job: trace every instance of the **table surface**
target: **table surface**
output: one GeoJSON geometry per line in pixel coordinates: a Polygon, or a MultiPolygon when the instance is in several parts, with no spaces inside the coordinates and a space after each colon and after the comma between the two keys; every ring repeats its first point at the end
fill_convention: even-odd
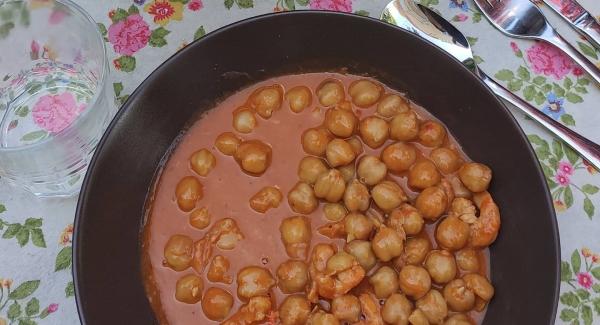
{"type": "MultiPolygon", "coordinates": [[[[378,17],[388,0],[91,0],[75,0],[92,15],[105,35],[111,71],[110,86],[118,103],[122,103],[144,78],[168,57],[197,38],[224,25],[259,14],[298,9],[336,10],[378,17]],[[157,2],[166,2],[174,11],[170,17],[153,16],[151,8],[157,2]],[[118,38],[124,28],[138,36],[133,42],[118,38]],[[112,21],[132,18],[134,23],[124,24],[112,21]]],[[[0,324],[78,324],[71,270],[71,244],[76,198],[62,199],[38,199],[18,189],[12,188],[0,178],[0,324]]],[[[511,39],[502,35],[489,24],[470,0],[420,0],[424,4],[433,7],[469,37],[482,69],[552,117],[584,134],[596,142],[600,142],[599,116],[600,89],[569,59],[555,49],[542,43],[511,39]]],[[[522,114],[513,109],[517,119],[534,146],[550,187],[558,220],[562,253],[561,294],[557,318],[559,324],[600,324],[600,212],[594,209],[600,202],[600,174],[579,157],[522,114]]],[[[600,53],[580,38],[550,9],[540,4],[547,17],[559,32],[597,64],[600,53]]],[[[579,0],[591,12],[600,16],[600,0],[579,0]]]]}

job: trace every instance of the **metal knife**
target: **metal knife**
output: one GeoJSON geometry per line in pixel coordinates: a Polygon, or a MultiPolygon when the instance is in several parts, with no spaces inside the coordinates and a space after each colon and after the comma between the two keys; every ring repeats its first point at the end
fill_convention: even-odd
{"type": "Polygon", "coordinates": [[[596,19],[578,3],[574,0],[543,0],[545,3],[566,20],[595,47],[600,51],[600,25],[596,19]]]}

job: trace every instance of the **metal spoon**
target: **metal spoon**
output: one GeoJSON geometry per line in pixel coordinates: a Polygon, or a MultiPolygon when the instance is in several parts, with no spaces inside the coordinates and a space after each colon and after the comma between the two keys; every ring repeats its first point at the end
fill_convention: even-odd
{"type": "Polygon", "coordinates": [[[544,40],[554,45],[570,57],[585,70],[589,73],[596,82],[600,83],[600,69],[597,67],[559,35],[546,20],[540,9],[529,0],[474,0],[475,3],[491,23],[500,31],[509,36],[518,38],[544,40]]]}
{"type": "Polygon", "coordinates": [[[418,35],[436,45],[460,61],[477,75],[495,94],[511,103],[546,128],[557,137],[561,139],[595,167],[600,170],[600,146],[576,132],[571,130],[543,113],[493,80],[477,67],[469,44],[465,36],[450,23],[428,8],[420,5],[415,4],[413,0],[394,0],[389,3],[382,12],[381,19],[396,26],[418,35]]]}

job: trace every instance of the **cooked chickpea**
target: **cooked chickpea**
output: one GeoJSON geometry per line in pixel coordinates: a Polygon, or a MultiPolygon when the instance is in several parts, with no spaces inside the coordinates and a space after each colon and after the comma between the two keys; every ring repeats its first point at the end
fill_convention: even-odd
{"type": "Polygon", "coordinates": [[[387,221],[388,226],[392,227],[398,231],[403,230],[407,235],[412,236],[416,235],[422,231],[424,223],[424,220],[419,211],[414,207],[408,203],[404,203],[398,208],[393,210],[390,214],[387,221]]]}
{"type": "Polygon", "coordinates": [[[458,267],[462,270],[466,272],[470,272],[474,273],[479,271],[480,267],[479,262],[479,255],[478,251],[468,248],[455,252],[455,256],[458,267]]]}
{"type": "Polygon", "coordinates": [[[475,323],[467,316],[463,314],[452,314],[444,323],[444,325],[474,325],[475,323]]]}
{"type": "Polygon", "coordinates": [[[272,85],[259,88],[250,96],[250,102],[255,110],[262,118],[267,119],[271,117],[274,111],[280,109],[283,99],[283,89],[281,85],[272,85]]]}
{"type": "Polygon", "coordinates": [[[371,246],[371,242],[364,240],[352,240],[345,245],[344,250],[348,253],[354,256],[363,269],[367,272],[374,267],[377,261],[371,246]]]}
{"type": "Polygon", "coordinates": [[[381,155],[381,159],[387,167],[391,172],[399,173],[408,170],[413,164],[416,160],[417,151],[413,145],[399,142],[388,146],[382,151],[381,155]]]}
{"type": "Polygon", "coordinates": [[[306,324],[315,325],[340,325],[340,323],[338,319],[333,315],[329,313],[326,313],[322,311],[319,311],[310,315],[309,322],[306,324]]]}
{"type": "Polygon", "coordinates": [[[319,176],[314,186],[314,193],[317,198],[322,198],[331,203],[335,203],[341,200],[343,196],[346,187],[345,182],[342,175],[337,169],[332,169],[325,173],[319,176]]]}
{"type": "Polygon", "coordinates": [[[404,245],[404,239],[399,235],[397,231],[391,228],[387,227],[381,227],[372,240],[372,247],[373,251],[377,258],[385,262],[389,261],[393,258],[401,255],[403,251],[404,245]]]}
{"type": "Polygon", "coordinates": [[[344,140],[340,139],[334,139],[328,143],[326,150],[326,156],[327,160],[332,167],[336,167],[349,164],[351,162],[355,159],[356,155],[352,147],[349,143],[344,140]]]}
{"type": "Polygon", "coordinates": [[[234,156],[235,159],[244,171],[252,175],[258,176],[264,173],[271,164],[272,150],[269,145],[259,140],[249,140],[241,143],[234,156]]]}
{"type": "Polygon", "coordinates": [[[462,183],[472,192],[481,192],[487,190],[489,186],[490,182],[492,178],[492,173],[491,169],[487,166],[483,164],[477,163],[466,163],[458,170],[458,175],[462,183]]]}
{"type": "Polygon", "coordinates": [[[278,280],[278,286],[282,292],[288,294],[290,293],[303,292],[308,282],[308,267],[305,262],[298,260],[288,260],[279,265],[276,271],[276,275],[278,280]]]}
{"type": "Polygon", "coordinates": [[[337,222],[343,220],[343,219],[348,213],[348,212],[344,205],[337,203],[327,203],[326,205],[325,203],[323,210],[325,217],[328,221],[337,222]]]}
{"type": "Polygon", "coordinates": [[[407,295],[414,299],[418,299],[425,295],[429,290],[431,286],[431,279],[429,273],[423,267],[410,265],[405,265],[401,270],[399,274],[399,285],[401,290],[407,295]]]}
{"type": "Polygon", "coordinates": [[[366,211],[369,207],[370,203],[370,195],[367,187],[355,179],[347,186],[344,194],[343,199],[345,205],[350,212],[362,211],[366,211]]]}
{"type": "Polygon", "coordinates": [[[370,186],[376,185],[382,181],[385,177],[387,173],[387,166],[378,158],[376,156],[366,155],[360,159],[357,169],[357,173],[360,181],[370,186]]]}
{"type": "Polygon", "coordinates": [[[202,299],[202,304],[201,302],[202,309],[206,317],[214,321],[221,321],[225,319],[230,312],[233,305],[233,299],[232,295],[228,292],[220,288],[212,287],[207,290],[202,299]]]}
{"type": "Polygon", "coordinates": [[[455,278],[457,271],[456,263],[454,257],[450,252],[443,250],[435,250],[430,252],[425,261],[424,266],[429,273],[433,281],[438,284],[442,284],[446,283],[455,278]]]}
{"type": "Polygon", "coordinates": [[[266,186],[250,198],[250,205],[252,209],[260,213],[264,213],[268,210],[272,208],[277,208],[280,204],[283,198],[281,191],[277,187],[271,186],[266,186]]]}
{"type": "Polygon", "coordinates": [[[436,167],[431,161],[423,159],[416,162],[410,169],[408,175],[408,185],[413,188],[421,190],[435,185],[440,182],[441,176],[436,167]]]}
{"type": "Polygon", "coordinates": [[[295,113],[299,113],[312,104],[312,95],[311,91],[308,87],[304,86],[296,86],[287,91],[285,95],[286,100],[289,102],[290,109],[295,113]]]}
{"type": "Polygon", "coordinates": [[[446,209],[447,205],[447,196],[443,189],[437,186],[435,186],[424,189],[418,196],[415,202],[415,206],[420,213],[422,214],[423,218],[434,221],[442,215],[446,209]]]}
{"type": "Polygon", "coordinates": [[[382,318],[386,323],[398,325],[408,325],[408,319],[411,313],[413,308],[413,304],[402,294],[398,293],[394,293],[387,298],[382,309],[381,314],[382,318]]]}
{"type": "Polygon", "coordinates": [[[331,141],[332,137],[330,133],[326,129],[320,128],[312,128],[306,130],[302,135],[302,145],[305,152],[311,155],[317,156],[321,156],[325,155],[328,143],[331,141]]]}
{"type": "Polygon", "coordinates": [[[361,239],[363,240],[368,238],[373,228],[373,222],[369,218],[364,215],[360,213],[349,213],[344,220],[344,227],[348,237],[346,241],[350,242],[355,239],[361,239]]]}
{"type": "Polygon", "coordinates": [[[415,265],[421,265],[431,250],[431,244],[428,238],[424,237],[415,237],[407,239],[405,246],[404,258],[406,264],[415,265]]]}
{"type": "Polygon", "coordinates": [[[425,315],[419,308],[413,310],[408,319],[410,325],[430,325],[429,321],[425,315]]]}
{"type": "Polygon", "coordinates": [[[421,124],[418,134],[418,139],[421,144],[427,147],[437,147],[441,146],[444,142],[446,138],[446,130],[444,126],[437,122],[429,120],[431,121],[426,121],[421,124]]]}
{"type": "Polygon", "coordinates": [[[341,82],[336,80],[328,79],[321,83],[318,87],[316,91],[317,96],[321,105],[328,107],[337,104],[342,101],[345,97],[344,88],[341,82]]]}
{"type": "Polygon", "coordinates": [[[212,282],[219,282],[229,284],[232,282],[232,277],[226,273],[229,273],[230,265],[229,260],[225,257],[221,255],[216,255],[212,260],[207,272],[207,279],[212,282]]]}
{"type": "Polygon", "coordinates": [[[347,110],[336,107],[328,110],[325,115],[324,126],[333,134],[338,137],[343,138],[347,138],[354,134],[358,124],[358,119],[352,111],[353,110],[347,110]]]}
{"type": "Polygon", "coordinates": [[[361,314],[361,310],[360,303],[357,297],[349,294],[336,297],[332,300],[331,307],[331,311],[334,316],[339,320],[353,323],[358,321],[361,314]]]}
{"type": "Polygon", "coordinates": [[[183,235],[176,234],[170,237],[165,246],[164,251],[164,255],[167,265],[176,271],[182,271],[186,269],[190,266],[193,256],[193,241],[190,237],[183,235]]]}
{"type": "Polygon", "coordinates": [[[322,159],[310,156],[308,156],[303,158],[300,162],[297,173],[300,180],[308,184],[312,185],[316,182],[318,177],[329,170],[326,164],[322,159]]]}
{"type": "Polygon", "coordinates": [[[215,141],[215,146],[219,151],[225,155],[229,156],[233,156],[237,150],[242,141],[241,139],[237,137],[234,133],[230,132],[224,132],[217,137],[215,141]]]}
{"type": "Polygon", "coordinates": [[[275,281],[272,276],[269,270],[256,266],[249,266],[239,270],[237,277],[237,293],[240,299],[245,300],[258,296],[266,296],[271,288],[275,285],[275,281]]]}
{"type": "Polygon", "coordinates": [[[493,297],[494,293],[494,288],[487,279],[483,276],[479,274],[475,273],[471,273],[463,276],[462,278],[465,282],[467,288],[472,290],[477,296],[487,302],[493,297]]]}
{"type": "Polygon", "coordinates": [[[450,184],[455,195],[455,197],[460,198],[471,198],[472,194],[464,185],[460,180],[460,178],[456,175],[447,175],[446,178],[450,184]]]}
{"type": "Polygon", "coordinates": [[[179,208],[184,211],[188,212],[194,209],[197,201],[203,198],[203,187],[199,180],[192,176],[186,176],[180,180],[176,187],[175,192],[176,197],[179,208]]]}
{"type": "Polygon", "coordinates": [[[302,182],[298,182],[290,191],[287,196],[289,204],[292,210],[298,213],[305,214],[309,214],[313,212],[318,206],[318,201],[316,197],[312,187],[307,184],[302,182]]]}
{"type": "Polygon", "coordinates": [[[189,216],[189,222],[191,226],[196,228],[199,229],[203,229],[207,227],[210,223],[211,219],[211,215],[206,207],[201,207],[203,208],[196,209],[191,212],[189,216]]]}
{"type": "Polygon", "coordinates": [[[347,253],[343,251],[339,251],[332,256],[327,260],[326,267],[325,271],[328,273],[333,274],[349,269],[356,260],[353,255],[347,253]]]}
{"type": "Polygon", "coordinates": [[[394,94],[386,94],[377,105],[377,113],[381,116],[385,118],[391,118],[401,113],[408,112],[410,109],[410,105],[408,101],[404,98],[398,95],[394,94]]]}
{"type": "Polygon", "coordinates": [[[394,140],[403,141],[410,141],[415,139],[419,133],[419,123],[417,115],[411,110],[399,113],[390,121],[390,138],[394,140]]]}
{"type": "Polygon", "coordinates": [[[364,152],[363,145],[361,141],[355,137],[353,137],[346,140],[352,147],[356,155],[357,156],[358,156],[364,152]]]}
{"type": "Polygon", "coordinates": [[[387,212],[392,210],[396,208],[404,202],[408,200],[407,196],[400,186],[396,183],[392,181],[383,181],[372,188],[371,193],[374,201],[378,207],[387,212]]]}
{"type": "Polygon", "coordinates": [[[456,151],[452,149],[448,148],[437,148],[432,150],[430,154],[430,158],[438,169],[443,173],[447,174],[455,172],[461,166],[462,160],[456,151]]]}
{"type": "Polygon", "coordinates": [[[448,314],[448,310],[446,302],[443,296],[438,290],[432,289],[424,296],[416,301],[416,307],[422,311],[425,315],[429,322],[433,324],[441,324],[448,314]]]}
{"type": "Polygon", "coordinates": [[[257,125],[257,121],[253,111],[250,108],[240,107],[233,112],[233,128],[237,131],[241,133],[250,133],[255,129],[257,125]]]}
{"type": "Polygon", "coordinates": [[[305,296],[299,295],[293,295],[286,297],[279,307],[279,316],[282,325],[302,325],[306,324],[310,315],[311,308],[311,304],[305,296]]]}
{"type": "Polygon", "coordinates": [[[463,312],[470,311],[474,307],[475,301],[475,296],[472,290],[468,289],[463,279],[454,279],[445,286],[443,290],[443,295],[447,302],[449,307],[453,311],[459,312],[463,312]]]}
{"type": "Polygon", "coordinates": [[[296,216],[292,217],[288,217],[282,221],[279,229],[281,234],[281,238],[288,255],[293,258],[300,258],[304,259],[307,255],[310,244],[311,236],[311,231],[310,220],[304,216],[296,216]]]}
{"type": "Polygon", "coordinates": [[[372,148],[377,148],[384,144],[389,137],[389,128],[388,123],[384,120],[378,117],[374,116],[370,116],[365,118],[360,122],[359,127],[359,131],[361,138],[365,144],[372,148]]]}
{"type": "Polygon", "coordinates": [[[371,275],[369,279],[369,282],[373,287],[374,292],[376,297],[380,299],[387,298],[392,294],[397,291],[399,287],[398,282],[398,276],[396,272],[391,267],[387,266],[383,266],[377,270],[375,274],[371,275]]]}
{"type": "Polygon", "coordinates": [[[458,218],[454,216],[449,216],[442,220],[437,226],[435,233],[435,237],[438,244],[442,247],[451,250],[458,250],[464,247],[468,243],[470,229],[469,225],[458,218]]]}
{"type": "Polygon", "coordinates": [[[356,170],[354,163],[352,163],[336,168],[341,173],[343,180],[344,178],[345,183],[349,183],[351,181],[355,178],[355,168],[356,170]]]}
{"type": "Polygon", "coordinates": [[[202,296],[203,286],[203,282],[201,278],[193,274],[189,274],[184,276],[177,280],[176,284],[175,297],[178,301],[189,304],[194,304],[200,301],[202,296]]]}
{"type": "Polygon", "coordinates": [[[377,84],[372,81],[366,79],[363,79],[352,82],[348,90],[349,94],[352,99],[353,103],[357,106],[364,108],[368,107],[376,103],[383,94],[383,88],[381,85],[377,84]]]}
{"type": "Polygon", "coordinates": [[[207,176],[210,171],[215,167],[216,163],[216,158],[211,152],[206,149],[201,149],[201,150],[194,152],[190,158],[190,165],[192,169],[196,173],[201,176],[207,176]]]}

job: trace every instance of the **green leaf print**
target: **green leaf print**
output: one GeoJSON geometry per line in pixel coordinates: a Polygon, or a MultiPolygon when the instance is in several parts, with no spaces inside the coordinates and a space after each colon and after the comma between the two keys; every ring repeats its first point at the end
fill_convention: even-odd
{"type": "Polygon", "coordinates": [[[36,228],[41,227],[43,222],[41,218],[28,218],[27,220],[26,218],[25,225],[27,227],[36,228]]]}
{"type": "Polygon", "coordinates": [[[597,267],[593,269],[592,268],[591,273],[594,277],[595,278],[600,281],[600,267],[597,267]]]}
{"type": "Polygon", "coordinates": [[[32,316],[38,313],[39,311],[39,301],[38,299],[34,297],[35,298],[31,298],[27,304],[25,310],[26,315],[28,316],[32,316]]]}
{"type": "Polygon", "coordinates": [[[552,145],[552,149],[554,154],[558,160],[562,159],[563,157],[563,152],[561,143],[559,142],[555,139],[553,139],[552,145]]]}
{"type": "Polygon", "coordinates": [[[571,266],[574,274],[576,274],[580,272],[581,264],[581,258],[578,250],[574,250],[571,256],[571,266]]]}
{"type": "Polygon", "coordinates": [[[309,4],[310,0],[296,0],[296,3],[298,3],[298,5],[303,6],[307,6],[309,4]]]}
{"type": "Polygon", "coordinates": [[[122,83],[120,82],[116,83],[113,83],[113,89],[116,97],[119,97],[124,88],[122,83]]]}
{"type": "Polygon", "coordinates": [[[31,319],[23,318],[21,320],[20,318],[18,325],[37,325],[37,322],[31,319]]]}
{"type": "Polygon", "coordinates": [[[579,40],[577,43],[579,47],[580,50],[586,55],[595,59],[598,59],[598,56],[595,49],[591,46],[583,42],[579,42],[579,40]]]}
{"type": "Polygon", "coordinates": [[[10,305],[8,310],[7,317],[12,321],[21,315],[22,312],[21,307],[15,300],[13,303],[13,304],[10,305]]]}
{"type": "Polygon", "coordinates": [[[584,197],[584,210],[590,219],[594,215],[595,211],[595,207],[592,202],[587,196],[585,199],[584,197]]]}
{"type": "Polygon", "coordinates": [[[136,67],[136,61],[135,57],[124,55],[115,60],[118,65],[118,69],[125,72],[132,72],[136,67]]]}
{"type": "Polygon", "coordinates": [[[55,263],[55,272],[58,271],[63,270],[71,266],[72,260],[72,249],[69,245],[68,247],[64,247],[57,255],[55,263]]]}
{"type": "Polygon", "coordinates": [[[358,10],[354,12],[354,14],[367,17],[371,14],[368,11],[364,10],[358,10]]]}
{"type": "Polygon", "coordinates": [[[542,76],[537,76],[533,78],[532,82],[536,85],[540,86],[546,83],[546,78],[542,76]]]}
{"type": "Polygon", "coordinates": [[[194,40],[200,39],[206,35],[206,30],[205,32],[204,26],[200,26],[196,31],[194,34],[194,40]]]}
{"type": "Polygon", "coordinates": [[[111,18],[112,22],[115,23],[126,19],[129,15],[129,13],[125,10],[121,8],[117,8],[111,18]]]}
{"type": "Polygon", "coordinates": [[[35,228],[36,229],[31,229],[31,240],[34,245],[41,248],[46,248],[45,238],[41,229],[35,228]]]}
{"type": "MultiPolygon", "coordinates": [[[[596,314],[600,315],[600,297],[598,297],[594,299],[593,298],[592,302],[594,309],[594,310],[596,313],[596,314]]],[[[599,291],[594,291],[597,292],[599,291]]]]}
{"type": "Polygon", "coordinates": [[[234,1],[235,0],[224,0],[224,5],[227,9],[231,9],[232,5],[233,7],[234,1]]]}
{"type": "Polygon", "coordinates": [[[564,292],[560,297],[560,302],[564,305],[571,307],[576,308],[578,307],[580,303],[579,299],[577,295],[571,292],[564,292]]]}
{"type": "MultiPolygon", "coordinates": [[[[600,293],[600,283],[597,283],[593,285],[592,288],[595,293],[600,293]]],[[[599,297],[594,300],[599,300],[600,302],[600,297],[599,297]]]]}
{"type": "Polygon", "coordinates": [[[583,98],[580,96],[572,92],[570,92],[566,94],[566,100],[572,103],[579,103],[583,102],[583,98]]]}
{"type": "Polygon", "coordinates": [[[590,294],[587,290],[583,289],[577,289],[576,292],[577,296],[583,301],[588,300],[590,298],[590,294]]]}
{"type": "Polygon", "coordinates": [[[67,298],[70,297],[74,296],[74,285],[72,281],[70,282],[69,282],[65,288],[65,295],[67,298]]]}
{"type": "Polygon", "coordinates": [[[165,37],[171,32],[166,29],[162,27],[158,27],[158,28],[153,31],[152,31],[149,42],[149,45],[153,47],[162,47],[168,43],[165,39],[165,37]]]}
{"type": "Polygon", "coordinates": [[[8,297],[11,299],[18,300],[23,299],[27,297],[37,290],[39,286],[40,282],[39,280],[34,280],[30,281],[27,281],[18,286],[8,297]]]}
{"type": "Polygon", "coordinates": [[[21,141],[32,141],[39,140],[43,138],[48,134],[47,131],[41,130],[36,130],[38,131],[33,131],[26,134],[21,137],[21,141]]]}
{"type": "Polygon", "coordinates": [[[0,213],[2,213],[6,211],[6,207],[2,204],[0,204],[0,213]]]}
{"type": "Polygon", "coordinates": [[[22,227],[17,233],[15,237],[16,237],[18,244],[22,247],[26,245],[29,241],[30,233],[28,228],[26,227],[22,227]]]}
{"type": "Polygon", "coordinates": [[[526,80],[530,80],[531,76],[529,71],[526,67],[522,66],[519,66],[518,70],[517,68],[517,74],[521,79],[526,80]]]}
{"type": "Polygon", "coordinates": [[[593,316],[591,307],[587,305],[583,305],[581,311],[581,316],[583,320],[585,325],[591,325],[593,321],[593,316]]]}
{"type": "Polygon", "coordinates": [[[10,239],[16,236],[16,235],[22,227],[20,224],[15,224],[17,223],[8,225],[7,229],[4,233],[2,237],[2,238],[6,239],[10,239]]]}
{"type": "Polygon", "coordinates": [[[570,264],[569,266],[568,262],[562,261],[561,264],[561,281],[567,281],[572,279],[572,273],[570,269],[570,264]]]}
{"type": "Polygon", "coordinates": [[[514,73],[511,71],[507,69],[503,69],[498,72],[495,75],[496,78],[502,81],[511,81],[514,77],[514,73]]]}
{"type": "Polygon", "coordinates": [[[566,308],[562,310],[560,314],[560,319],[566,322],[573,320],[575,320],[578,316],[577,312],[571,309],[567,308],[566,308]]]}
{"type": "Polygon", "coordinates": [[[560,118],[563,123],[568,126],[575,126],[576,124],[574,119],[572,115],[568,114],[562,114],[560,118]]]}

